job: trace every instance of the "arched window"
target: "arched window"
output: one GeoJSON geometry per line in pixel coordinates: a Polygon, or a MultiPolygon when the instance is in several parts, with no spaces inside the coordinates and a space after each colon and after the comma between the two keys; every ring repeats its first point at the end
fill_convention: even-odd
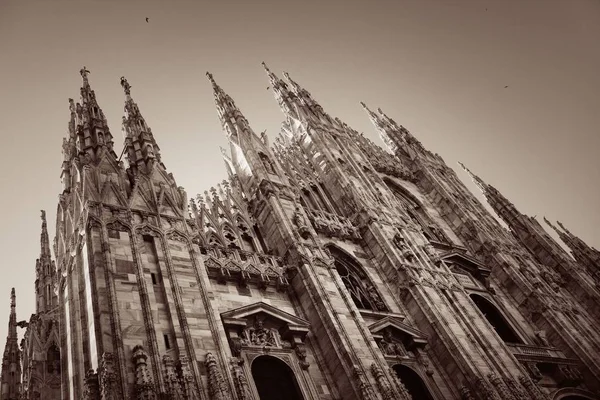
{"type": "Polygon", "coordinates": [[[60,352],[56,344],[52,344],[47,352],[46,364],[47,372],[51,374],[53,373],[60,374],[60,352]]]}
{"type": "Polygon", "coordinates": [[[522,342],[514,331],[510,326],[502,314],[491,302],[480,296],[475,294],[471,294],[470,297],[489,323],[504,342],[509,343],[522,343],[522,342]]]}
{"type": "Polygon", "coordinates": [[[271,356],[258,356],[252,363],[251,371],[259,396],[259,400],[304,400],[293,372],[289,366],[278,358],[271,356]]]}
{"type": "Polygon", "coordinates": [[[369,280],[359,263],[351,257],[334,246],[328,246],[328,249],[332,255],[335,261],[335,267],[351,297],[357,308],[378,311],[384,311],[387,309],[373,284],[369,280]]]}
{"type": "Polygon", "coordinates": [[[409,393],[413,399],[426,400],[433,400],[433,398],[424,382],[418,374],[412,369],[406,366],[399,364],[397,364],[392,367],[397,376],[404,385],[409,393]]]}

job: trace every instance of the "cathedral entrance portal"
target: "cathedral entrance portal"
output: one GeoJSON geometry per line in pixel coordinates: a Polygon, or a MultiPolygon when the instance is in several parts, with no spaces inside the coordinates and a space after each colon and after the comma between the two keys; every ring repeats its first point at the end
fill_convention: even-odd
{"type": "Polygon", "coordinates": [[[392,367],[395,372],[410,394],[413,399],[426,400],[434,400],[421,377],[412,369],[406,366],[399,364],[397,364],[392,367]]]}
{"type": "Polygon", "coordinates": [[[259,396],[260,400],[303,400],[302,396],[293,372],[287,364],[275,357],[269,356],[260,356],[252,362],[252,374],[259,396]]]}

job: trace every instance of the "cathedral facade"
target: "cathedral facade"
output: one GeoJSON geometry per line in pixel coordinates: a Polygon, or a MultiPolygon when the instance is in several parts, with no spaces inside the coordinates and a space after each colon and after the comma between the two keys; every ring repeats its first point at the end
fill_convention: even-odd
{"type": "Polygon", "coordinates": [[[44,211],[42,215],[41,254],[36,265],[36,313],[27,321],[16,322],[16,295],[12,292],[9,331],[3,359],[0,400],[34,399],[93,400],[277,400],[543,400],[600,399],[600,253],[563,227],[550,225],[571,250],[569,255],[535,219],[522,214],[500,192],[466,169],[508,229],[501,225],[472,194],[440,156],[427,150],[410,132],[381,111],[362,106],[388,148],[384,150],[340,120],[330,116],[310,94],[287,74],[280,78],[263,65],[284,118],[281,134],[272,144],[264,133],[257,135],[231,97],[209,75],[218,114],[231,149],[222,151],[230,178],[191,200],[162,161],[159,144],[161,132],[155,136],[131,95],[130,83],[121,77],[125,98],[124,151],[118,155],[104,114],[83,68],[79,103],[71,99],[67,138],[63,139],[62,192],[59,197],[52,259],[44,211]],[[19,345],[16,328],[26,330],[19,345]]]}

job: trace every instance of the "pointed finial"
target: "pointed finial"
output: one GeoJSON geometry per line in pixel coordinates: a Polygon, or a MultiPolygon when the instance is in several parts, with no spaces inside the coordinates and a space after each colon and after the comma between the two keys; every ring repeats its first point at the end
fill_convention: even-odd
{"type": "Polygon", "coordinates": [[[557,223],[564,232],[570,235],[571,234],[569,230],[559,221],[557,221],[557,223]]]}
{"type": "Polygon", "coordinates": [[[11,290],[11,308],[15,308],[16,306],[16,294],[14,286],[11,290]]]}
{"type": "Polygon", "coordinates": [[[487,184],[480,178],[468,169],[462,162],[458,161],[458,164],[469,174],[473,181],[481,190],[485,192],[487,187],[487,184]]]}
{"type": "Polygon", "coordinates": [[[88,85],[88,74],[91,72],[84,66],[80,71],[80,73],[83,79],[84,84],[88,85]]]}
{"type": "Polygon", "coordinates": [[[210,72],[209,73],[207,70],[206,75],[211,83],[216,86],[216,83],[213,76],[210,72]]]}
{"type": "Polygon", "coordinates": [[[120,79],[120,83],[123,88],[126,95],[129,96],[130,96],[131,85],[128,82],[126,78],[122,76],[120,79]]]}
{"type": "Polygon", "coordinates": [[[262,62],[261,63],[266,72],[269,74],[272,72],[270,70],[264,61],[262,62]]]}
{"type": "Polygon", "coordinates": [[[45,210],[41,210],[41,217],[43,224],[46,224],[47,220],[46,222],[46,214],[45,210]]]}

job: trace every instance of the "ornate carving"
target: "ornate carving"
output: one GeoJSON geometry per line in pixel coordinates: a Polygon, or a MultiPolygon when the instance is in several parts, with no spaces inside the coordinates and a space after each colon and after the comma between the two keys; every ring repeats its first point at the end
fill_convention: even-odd
{"type": "Polygon", "coordinates": [[[386,378],[380,366],[375,363],[371,364],[371,370],[374,377],[377,383],[378,388],[380,393],[381,393],[384,400],[393,400],[397,398],[397,396],[392,387],[386,378]]]}
{"type": "Polygon", "coordinates": [[[232,360],[232,373],[234,381],[236,391],[238,395],[238,400],[251,400],[253,397],[246,377],[244,372],[236,360],[232,360]]]}
{"type": "Polygon", "coordinates": [[[387,309],[386,305],[385,304],[382,300],[376,288],[372,284],[368,284],[366,287],[366,291],[369,298],[371,302],[375,307],[377,310],[382,311],[386,311],[387,309]]]}
{"type": "Polygon", "coordinates": [[[429,359],[427,355],[423,349],[417,347],[414,351],[418,363],[423,367],[425,371],[428,376],[432,376],[434,375],[434,371],[430,368],[430,364],[429,359]]]}
{"type": "Polygon", "coordinates": [[[537,363],[533,362],[528,362],[525,364],[527,371],[532,379],[536,382],[542,379],[542,375],[537,366],[537,363]]]}
{"type": "Polygon", "coordinates": [[[471,391],[468,387],[464,386],[461,386],[460,391],[461,396],[461,400],[475,400],[475,399],[471,391]]]}
{"type": "Polygon", "coordinates": [[[310,364],[306,361],[307,357],[307,351],[305,346],[304,343],[295,343],[294,345],[294,349],[297,356],[299,360],[299,363],[302,369],[307,370],[310,364]]]}
{"type": "Polygon", "coordinates": [[[205,363],[208,375],[208,388],[211,399],[218,400],[231,400],[231,394],[230,394],[215,357],[212,353],[207,353],[205,363]]]}
{"type": "Polygon", "coordinates": [[[519,381],[525,388],[529,394],[531,400],[547,400],[547,398],[541,391],[538,386],[534,384],[531,380],[526,378],[526,377],[522,375],[520,376],[519,377],[519,381]]]}
{"type": "Polygon", "coordinates": [[[135,382],[136,400],[152,400],[156,399],[156,394],[153,379],[147,365],[147,360],[148,356],[141,345],[138,345],[134,347],[132,356],[135,367],[135,382]]]}
{"type": "Polygon", "coordinates": [[[100,391],[99,386],[98,375],[92,368],[86,374],[84,382],[83,400],[100,400],[100,391]]]}
{"type": "Polygon", "coordinates": [[[255,320],[254,326],[247,328],[244,332],[245,340],[245,344],[250,345],[265,347],[273,347],[277,346],[277,342],[275,333],[275,329],[268,329],[264,327],[264,321],[257,317],[255,320]]]}
{"type": "Polygon", "coordinates": [[[393,239],[393,242],[396,247],[400,250],[403,257],[410,262],[414,260],[414,255],[406,243],[406,241],[402,235],[398,233],[396,233],[393,239]]]}
{"type": "Polygon", "coordinates": [[[397,357],[401,357],[407,354],[402,343],[394,341],[393,339],[391,330],[388,328],[383,331],[383,337],[378,343],[379,346],[384,355],[388,356],[397,357]]]}
{"type": "Polygon", "coordinates": [[[193,400],[197,399],[197,395],[194,383],[191,369],[190,369],[188,357],[185,355],[181,355],[179,359],[179,370],[181,379],[181,383],[182,391],[186,400],[193,400]]]}
{"type": "Polygon", "coordinates": [[[173,360],[169,355],[164,355],[162,359],[163,364],[164,368],[164,375],[166,390],[167,394],[171,397],[176,399],[181,397],[182,395],[179,378],[176,373],[173,360]]]}
{"type": "Polygon", "coordinates": [[[105,352],[102,355],[100,371],[100,376],[101,398],[104,400],[117,400],[121,398],[121,394],[117,386],[117,379],[116,374],[114,368],[114,357],[112,353],[105,352]]]}
{"type": "Polygon", "coordinates": [[[412,399],[412,397],[406,388],[401,380],[396,373],[392,368],[389,368],[389,372],[392,378],[393,383],[396,389],[396,390],[400,396],[400,399],[407,400],[418,400],[416,399],[412,399]]]}
{"type": "Polygon", "coordinates": [[[298,227],[298,232],[303,239],[309,239],[311,234],[309,225],[310,223],[308,219],[305,214],[299,206],[296,207],[293,217],[293,223],[298,227]]]}
{"type": "Polygon", "coordinates": [[[493,373],[488,374],[488,378],[493,386],[495,387],[500,396],[501,400],[516,400],[512,393],[501,379],[493,373]]]}

